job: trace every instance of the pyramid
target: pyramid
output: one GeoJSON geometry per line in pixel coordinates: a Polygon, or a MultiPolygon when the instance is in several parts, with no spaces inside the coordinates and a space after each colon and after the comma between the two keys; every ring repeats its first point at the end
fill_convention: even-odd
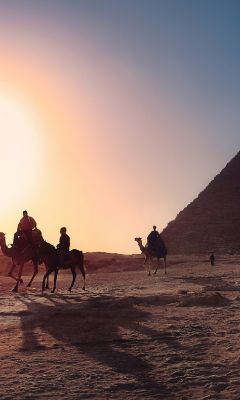
{"type": "Polygon", "coordinates": [[[215,252],[220,253],[229,253],[231,254],[240,253],[240,151],[226,166],[190,204],[178,214],[175,220],[171,221],[163,231],[162,236],[166,243],[169,254],[198,254],[215,252]]]}

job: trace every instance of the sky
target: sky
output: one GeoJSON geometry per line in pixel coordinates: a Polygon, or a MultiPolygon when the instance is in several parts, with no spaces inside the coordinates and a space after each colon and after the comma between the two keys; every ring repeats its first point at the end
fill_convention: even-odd
{"type": "Polygon", "coordinates": [[[60,226],[66,226],[71,239],[71,247],[87,251],[103,251],[129,254],[139,252],[134,237],[142,237],[144,242],[154,224],[160,232],[213,178],[239,150],[240,56],[239,48],[240,26],[240,3],[236,0],[10,0],[0,0],[0,163],[1,169],[0,230],[7,233],[7,240],[9,244],[24,209],[34,217],[46,240],[54,244],[58,243],[60,226]]]}

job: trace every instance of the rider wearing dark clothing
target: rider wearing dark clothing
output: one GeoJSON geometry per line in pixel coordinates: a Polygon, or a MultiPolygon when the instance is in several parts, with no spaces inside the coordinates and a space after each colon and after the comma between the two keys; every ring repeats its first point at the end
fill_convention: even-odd
{"type": "Polygon", "coordinates": [[[147,243],[150,248],[155,249],[158,245],[160,237],[161,238],[159,233],[156,229],[156,226],[153,226],[153,231],[148,235],[147,239],[147,243]]]}
{"type": "Polygon", "coordinates": [[[66,259],[69,253],[70,249],[70,238],[68,234],[65,232],[67,231],[66,227],[62,227],[60,230],[60,236],[59,243],[57,246],[57,248],[59,252],[60,259],[60,263],[64,262],[66,259]]]}
{"type": "Polygon", "coordinates": [[[20,221],[17,228],[17,232],[14,235],[14,246],[18,248],[21,251],[30,246],[32,250],[33,254],[33,256],[36,260],[38,258],[37,254],[37,250],[34,242],[33,235],[33,229],[35,232],[37,226],[36,222],[33,217],[29,216],[27,210],[23,211],[23,216],[20,221]]]}
{"type": "Polygon", "coordinates": [[[68,252],[70,248],[70,238],[67,234],[66,232],[66,228],[64,226],[60,231],[61,237],[60,235],[59,244],[58,243],[57,247],[59,251],[63,251],[68,252]]]}
{"type": "Polygon", "coordinates": [[[29,216],[27,211],[23,211],[23,216],[20,221],[18,225],[18,229],[17,230],[19,235],[24,234],[28,242],[32,247],[34,249],[35,246],[34,245],[32,233],[32,230],[36,228],[37,225],[35,219],[30,216],[29,216]]]}

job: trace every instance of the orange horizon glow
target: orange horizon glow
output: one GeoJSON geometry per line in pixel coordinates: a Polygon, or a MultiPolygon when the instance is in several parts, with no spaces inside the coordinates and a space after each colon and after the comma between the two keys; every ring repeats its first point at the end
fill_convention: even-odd
{"type": "MultiPolygon", "coordinates": [[[[92,198],[93,193],[103,193],[101,180],[95,179],[93,188],[89,181],[95,177],[98,167],[94,165],[94,158],[98,157],[97,144],[88,139],[86,134],[89,130],[99,129],[94,124],[90,115],[93,111],[86,114],[87,106],[83,106],[85,114],[80,112],[82,120],[77,122],[84,134],[84,139],[80,143],[80,147],[73,146],[70,142],[75,135],[75,140],[79,138],[76,128],[76,118],[62,92],[63,88],[59,89],[52,76],[43,75],[41,68],[36,69],[34,64],[26,66],[23,62],[20,69],[15,57],[1,68],[5,79],[0,84],[0,113],[1,111],[1,98],[9,102],[9,122],[14,120],[18,124],[15,115],[23,113],[26,122],[33,122],[36,126],[28,131],[27,125],[23,126],[24,133],[15,126],[15,136],[4,135],[3,116],[1,120],[2,146],[5,147],[13,141],[16,149],[16,154],[7,151],[2,162],[2,168],[6,168],[11,174],[6,176],[3,186],[9,188],[2,194],[2,230],[7,232],[7,239],[10,244],[23,209],[28,209],[30,215],[34,216],[46,239],[56,244],[59,236],[59,229],[61,225],[67,225],[72,239],[72,246],[84,248],[89,251],[119,251],[113,237],[109,237],[113,247],[108,248],[105,241],[104,222],[101,217],[102,211],[102,204],[92,198]],[[25,170],[17,156],[17,149],[20,155],[23,151],[26,164],[25,170]],[[73,208],[70,201],[76,197],[80,203],[73,208]],[[91,165],[90,177],[84,167],[85,162],[91,165]],[[93,160],[86,160],[86,150],[93,154],[93,160]],[[96,232],[96,236],[91,235],[92,223],[96,232]],[[79,213],[79,225],[76,220],[75,213],[79,213]],[[76,170],[78,164],[80,171],[76,170]],[[25,187],[22,182],[26,183],[25,187]]],[[[111,196],[106,192],[105,204],[111,215],[115,209],[111,196]]],[[[124,208],[128,214],[128,202],[121,197],[124,208]]],[[[122,248],[120,252],[128,252],[127,248],[132,247],[134,252],[134,244],[127,243],[126,251],[122,248]]],[[[118,211],[120,218],[124,222],[125,214],[118,211]]],[[[113,231],[117,227],[112,225],[113,231]]],[[[120,180],[122,175],[117,175],[120,180]]]]}

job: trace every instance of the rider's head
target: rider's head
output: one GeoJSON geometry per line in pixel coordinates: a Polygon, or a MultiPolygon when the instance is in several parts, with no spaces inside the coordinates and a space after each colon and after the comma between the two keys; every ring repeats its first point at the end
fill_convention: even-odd
{"type": "Polygon", "coordinates": [[[23,216],[28,216],[28,213],[25,209],[23,212],[23,216]]]}
{"type": "Polygon", "coordinates": [[[67,230],[66,227],[62,227],[60,230],[61,235],[62,233],[66,233],[67,230]]]}
{"type": "Polygon", "coordinates": [[[154,232],[155,231],[157,227],[154,225],[153,228],[154,232]]]}

